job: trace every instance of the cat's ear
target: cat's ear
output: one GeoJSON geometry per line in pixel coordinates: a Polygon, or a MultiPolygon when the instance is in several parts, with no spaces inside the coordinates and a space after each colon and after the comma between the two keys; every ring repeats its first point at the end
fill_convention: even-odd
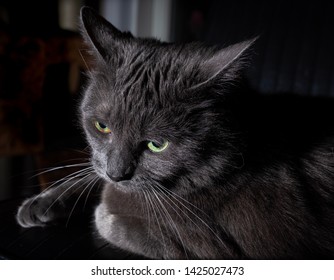
{"type": "Polygon", "coordinates": [[[238,76],[239,72],[243,67],[245,63],[246,59],[246,52],[254,43],[259,37],[255,37],[255,38],[241,42],[219,50],[214,53],[213,55],[202,62],[200,66],[201,80],[198,84],[194,85],[191,89],[197,89],[209,86],[212,84],[223,83],[234,81],[238,76]]]}
{"type": "Polygon", "coordinates": [[[82,33],[87,43],[92,46],[97,53],[105,60],[110,54],[116,55],[115,54],[121,46],[123,41],[131,39],[133,36],[128,32],[122,32],[115,27],[109,22],[92,9],[88,7],[82,7],[80,14],[82,29],[82,33]]]}

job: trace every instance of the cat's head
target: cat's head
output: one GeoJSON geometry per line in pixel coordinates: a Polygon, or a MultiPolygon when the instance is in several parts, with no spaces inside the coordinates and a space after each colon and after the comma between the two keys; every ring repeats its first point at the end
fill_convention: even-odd
{"type": "Polygon", "coordinates": [[[229,160],[233,155],[233,133],[229,131],[228,119],[224,110],[224,90],[227,85],[234,82],[243,63],[243,53],[255,40],[246,41],[223,49],[215,47],[205,47],[200,44],[167,44],[154,39],[135,38],[129,33],[120,31],[89,8],[82,8],[81,15],[83,35],[95,60],[95,65],[89,74],[89,81],[82,101],[81,110],[82,121],[92,152],[92,162],[97,174],[107,181],[113,182],[119,188],[127,190],[164,186],[173,187],[179,185],[190,187],[203,186],[219,172],[224,171],[224,167],[230,166],[229,160]]]}

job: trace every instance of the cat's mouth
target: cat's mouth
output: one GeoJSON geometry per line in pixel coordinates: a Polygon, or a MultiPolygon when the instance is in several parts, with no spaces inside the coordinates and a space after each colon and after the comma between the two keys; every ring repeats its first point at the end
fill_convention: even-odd
{"type": "Polygon", "coordinates": [[[117,182],[109,179],[108,181],[116,188],[124,192],[129,192],[138,191],[138,185],[137,181],[133,178],[126,180],[122,180],[117,182]]]}
{"type": "Polygon", "coordinates": [[[141,189],[143,177],[135,172],[129,176],[124,176],[121,178],[113,178],[113,176],[109,176],[107,173],[106,168],[103,168],[102,164],[101,166],[98,161],[94,161],[95,165],[95,170],[96,174],[106,182],[112,185],[116,188],[124,192],[130,192],[137,191],[141,189]]]}
{"type": "Polygon", "coordinates": [[[125,180],[121,181],[113,184],[117,184],[119,187],[126,188],[131,188],[131,180],[125,180]]]}
{"type": "Polygon", "coordinates": [[[131,183],[131,182],[134,178],[134,176],[123,176],[122,178],[118,178],[111,175],[106,172],[106,170],[98,161],[94,161],[94,168],[97,175],[105,181],[112,184],[116,186],[124,187],[128,187],[131,183]]]}

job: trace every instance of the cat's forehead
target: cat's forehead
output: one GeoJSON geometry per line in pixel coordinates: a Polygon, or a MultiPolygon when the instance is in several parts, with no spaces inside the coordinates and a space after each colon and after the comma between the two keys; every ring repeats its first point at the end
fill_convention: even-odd
{"type": "Polygon", "coordinates": [[[184,114],[186,110],[184,100],[180,101],[183,97],[183,92],[187,87],[187,82],[191,79],[187,79],[185,70],[183,71],[188,64],[189,55],[183,53],[186,49],[175,45],[164,45],[150,46],[142,47],[140,45],[131,49],[127,49],[123,56],[115,56],[110,63],[104,64],[98,68],[91,80],[92,84],[92,89],[86,93],[86,98],[95,112],[94,115],[98,115],[107,120],[121,130],[125,127],[131,128],[136,131],[149,128],[170,127],[179,115],[184,114]]]}
{"type": "Polygon", "coordinates": [[[133,48],[131,52],[125,53],[118,58],[118,64],[116,68],[116,84],[126,87],[136,84],[136,85],[141,84],[148,87],[153,86],[151,90],[164,90],[160,87],[165,80],[165,84],[170,81],[176,71],[180,70],[182,57],[175,55],[176,51],[170,47],[162,45],[151,47],[140,46],[133,48]]]}
{"type": "Polygon", "coordinates": [[[101,68],[99,74],[95,78],[96,86],[102,89],[97,94],[101,95],[103,99],[110,99],[110,102],[117,107],[139,109],[143,109],[150,105],[151,106],[160,107],[174,100],[174,94],[182,76],[182,71],[180,71],[177,61],[173,56],[173,52],[167,48],[142,48],[138,47],[128,52],[122,56],[117,56],[117,62],[114,61],[105,67],[101,68]]]}
{"type": "Polygon", "coordinates": [[[130,81],[124,82],[125,80],[113,82],[104,76],[102,80],[100,76],[95,82],[87,97],[90,108],[94,111],[93,115],[98,116],[101,120],[105,120],[112,124],[113,128],[122,131],[125,129],[133,131],[136,134],[152,129],[164,126],[168,126],[172,114],[172,108],[175,108],[175,98],[171,95],[171,89],[167,95],[162,88],[167,86],[162,84],[163,82],[159,74],[151,72],[149,68],[143,68],[142,71],[133,78],[129,77],[130,81]]]}

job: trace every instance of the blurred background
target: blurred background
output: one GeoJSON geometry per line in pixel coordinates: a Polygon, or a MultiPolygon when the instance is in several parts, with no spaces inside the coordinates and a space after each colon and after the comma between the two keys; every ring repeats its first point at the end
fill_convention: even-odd
{"type": "Polygon", "coordinates": [[[130,30],[135,36],[148,37],[155,37],[165,41],[185,42],[198,40],[213,44],[227,45],[259,35],[260,38],[256,44],[252,61],[246,72],[248,85],[264,94],[283,92],[291,92],[304,95],[334,97],[334,12],[331,1],[313,1],[291,0],[287,1],[195,0],[34,0],[29,1],[11,0],[0,0],[0,200],[25,196],[38,191],[52,181],[62,176],[61,173],[34,175],[44,168],[86,160],[88,156],[85,151],[86,145],[77,121],[77,107],[85,80],[84,47],[78,32],[79,28],[78,14],[83,5],[91,6],[121,30],[130,30]]]}

